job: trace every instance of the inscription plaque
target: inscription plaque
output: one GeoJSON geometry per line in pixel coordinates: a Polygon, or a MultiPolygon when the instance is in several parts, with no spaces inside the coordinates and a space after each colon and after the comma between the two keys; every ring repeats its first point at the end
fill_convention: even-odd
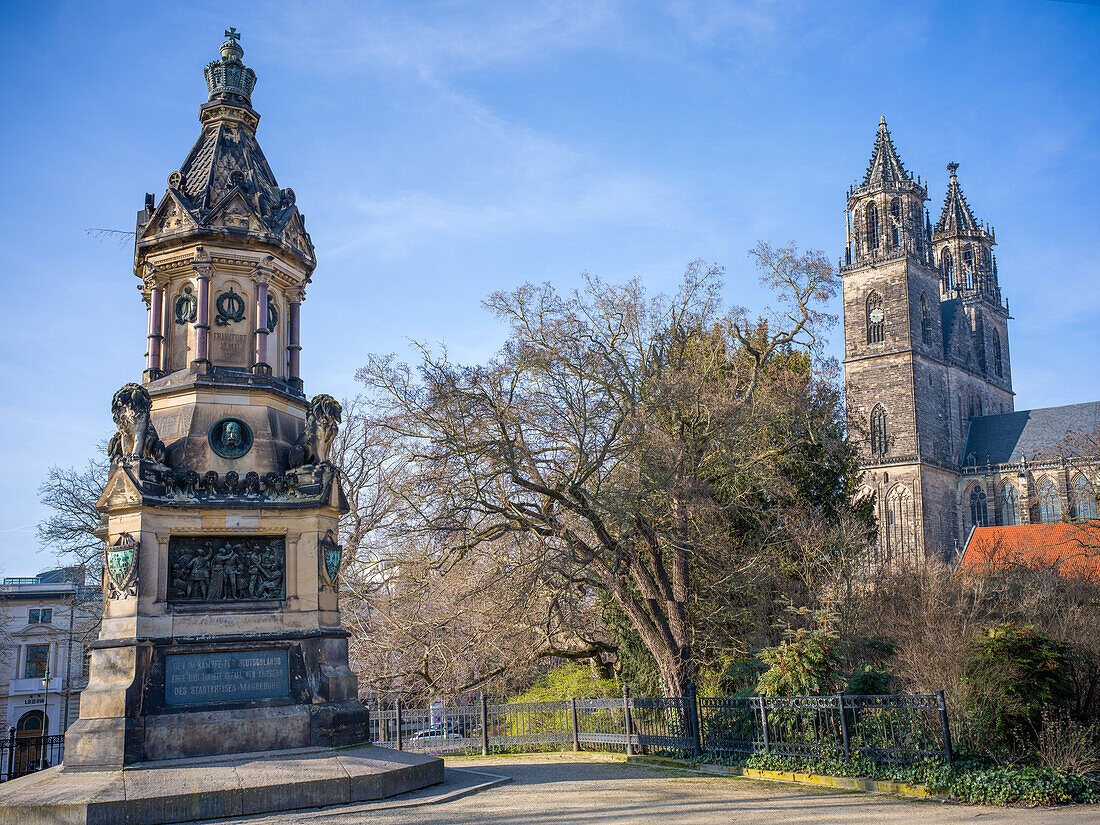
{"type": "Polygon", "coordinates": [[[198,704],[289,697],[289,679],[288,650],[274,649],[167,655],[165,662],[165,704],[170,705],[198,704]]]}

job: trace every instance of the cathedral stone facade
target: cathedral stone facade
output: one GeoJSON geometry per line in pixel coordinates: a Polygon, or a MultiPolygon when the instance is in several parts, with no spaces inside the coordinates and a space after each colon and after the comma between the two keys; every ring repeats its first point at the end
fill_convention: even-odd
{"type": "Polygon", "coordinates": [[[955,556],[974,526],[1023,524],[1095,517],[1095,496],[1087,474],[1050,457],[1068,430],[1100,427],[1100,402],[1026,411],[1015,411],[1009,345],[1009,303],[1002,295],[991,227],[976,220],[962,192],[955,163],[948,163],[949,180],[942,211],[934,227],[924,204],[929,200],[927,183],[906,171],[882,118],[866,174],[847,191],[845,252],[841,264],[845,345],[845,386],[851,432],[860,445],[866,491],[875,493],[879,528],[877,551],[881,561],[894,563],[955,556]]]}

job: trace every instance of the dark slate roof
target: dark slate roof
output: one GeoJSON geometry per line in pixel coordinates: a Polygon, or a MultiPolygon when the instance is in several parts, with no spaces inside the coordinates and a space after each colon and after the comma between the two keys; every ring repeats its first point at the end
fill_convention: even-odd
{"type": "Polygon", "coordinates": [[[956,174],[958,164],[953,162],[946,165],[950,175],[950,180],[943,208],[934,230],[934,234],[949,233],[972,234],[982,234],[981,228],[975,219],[965,198],[961,191],[956,174]]]}
{"type": "Polygon", "coordinates": [[[905,169],[895,148],[884,117],[880,121],[872,155],[862,185],[865,186],[876,183],[895,183],[902,180],[911,180],[905,169]]]}
{"type": "Polygon", "coordinates": [[[1068,431],[1077,429],[1089,431],[1100,426],[1100,401],[1057,407],[1018,411],[999,415],[976,417],[970,421],[964,457],[973,456],[977,464],[1017,463],[1025,458],[1032,460],[1037,453],[1052,450],[1061,442],[1068,431]]]}

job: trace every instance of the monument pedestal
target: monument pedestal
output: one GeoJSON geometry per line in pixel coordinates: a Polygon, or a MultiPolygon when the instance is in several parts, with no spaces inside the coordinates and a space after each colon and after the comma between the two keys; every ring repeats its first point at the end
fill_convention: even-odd
{"type": "Polygon", "coordinates": [[[266,813],[376,800],[438,784],[444,780],[443,760],[439,758],[367,746],[347,749],[305,749],[157,762],[104,771],[76,771],[66,768],[53,768],[0,784],[0,825],[151,825],[266,813]]]}

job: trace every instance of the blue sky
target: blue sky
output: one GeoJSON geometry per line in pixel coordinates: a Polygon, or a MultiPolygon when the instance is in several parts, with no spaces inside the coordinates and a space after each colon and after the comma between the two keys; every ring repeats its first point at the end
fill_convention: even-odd
{"type": "Polygon", "coordinates": [[[844,190],[865,169],[880,115],[885,115],[906,168],[930,181],[930,212],[938,217],[952,159],[975,215],[997,227],[1000,282],[1015,317],[1009,329],[1017,409],[1100,399],[1100,263],[1100,5],[1068,2],[935,3],[715,2],[326,2],[3,3],[0,73],[7,113],[2,133],[0,220],[4,235],[1,423],[7,435],[0,486],[0,571],[25,576],[52,564],[36,545],[33,527],[43,515],[36,492],[50,464],[83,464],[112,429],[108,403],[117,386],[140,377],[146,320],[132,271],[132,246],[86,235],[88,227],[130,229],[148,191],[160,196],[199,133],[196,110],[207,97],[201,68],[216,56],[224,26],[241,30],[246,62],[260,77],[252,101],[263,117],[258,136],[281,186],[294,187],[320,260],[303,313],[303,372],[308,393],[354,394],[353,373],[370,352],[406,351],[409,338],[445,343],[460,361],[484,359],[500,344],[501,331],[479,306],[486,293],[533,280],[571,287],[585,270],[612,281],[640,275],[656,290],[672,288],[688,262],[699,257],[728,267],[728,300],[759,310],[766,304],[745,253],[759,240],[823,249],[835,260],[843,249],[844,190]]]}

